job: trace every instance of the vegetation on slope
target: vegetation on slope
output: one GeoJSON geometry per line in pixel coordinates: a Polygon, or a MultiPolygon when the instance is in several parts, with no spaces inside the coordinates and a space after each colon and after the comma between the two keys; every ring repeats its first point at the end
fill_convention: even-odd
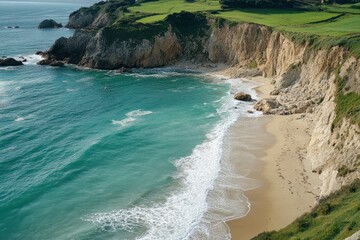
{"type": "Polygon", "coordinates": [[[104,36],[108,42],[108,44],[112,44],[115,40],[119,40],[119,41],[131,39],[136,40],[149,39],[147,40],[153,41],[155,36],[161,35],[165,33],[168,29],[170,25],[181,41],[181,39],[190,35],[196,37],[202,37],[209,28],[207,21],[206,15],[199,13],[180,12],[180,13],[173,14],[167,15],[163,22],[162,21],[144,24],[136,21],[130,22],[127,24],[123,24],[123,22],[117,22],[111,26],[103,29],[104,36]]]}
{"type": "Polygon", "coordinates": [[[340,123],[343,118],[346,118],[350,120],[352,124],[358,124],[359,128],[360,126],[360,94],[354,92],[350,92],[346,93],[346,83],[347,79],[346,77],[342,78],[340,77],[338,73],[336,73],[336,79],[337,89],[335,101],[336,101],[336,110],[335,108],[336,115],[332,127],[336,127],[340,123]]]}
{"type": "Polygon", "coordinates": [[[112,14],[114,18],[121,16],[122,12],[127,11],[127,7],[133,5],[135,2],[135,0],[111,0],[109,1],[101,1],[89,7],[83,7],[76,11],[70,14],[70,17],[79,13],[82,13],[82,15],[87,15],[88,13],[92,14],[104,12],[112,14]]]}
{"type": "Polygon", "coordinates": [[[267,232],[257,235],[253,240],[293,240],[297,239],[322,240],[341,240],[352,235],[360,229],[360,179],[356,179],[351,185],[345,187],[326,198],[321,200],[319,204],[310,212],[305,214],[286,227],[278,231],[267,232]]]}

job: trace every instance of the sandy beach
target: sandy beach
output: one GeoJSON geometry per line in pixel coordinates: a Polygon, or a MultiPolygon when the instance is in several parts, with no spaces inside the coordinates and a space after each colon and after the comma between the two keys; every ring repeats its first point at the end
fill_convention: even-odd
{"type": "MultiPolygon", "coordinates": [[[[250,204],[250,210],[245,217],[229,221],[227,223],[231,231],[232,239],[239,240],[244,240],[249,239],[264,231],[278,230],[290,223],[305,212],[309,210],[315,205],[318,193],[318,187],[320,183],[317,174],[311,172],[311,167],[309,162],[305,159],[306,151],[306,147],[310,139],[311,125],[311,121],[307,120],[306,115],[293,115],[289,116],[264,116],[252,122],[259,131],[257,132],[259,140],[253,143],[254,147],[247,150],[255,157],[251,165],[247,165],[248,173],[247,177],[258,180],[260,186],[251,190],[245,191],[245,196],[248,197],[250,204]]],[[[229,157],[237,161],[245,149],[237,147],[238,143],[235,136],[240,135],[248,128],[247,124],[241,123],[239,120],[230,130],[227,138],[233,145],[229,157]]],[[[260,98],[267,97],[272,88],[269,79],[258,77],[251,80],[256,82],[261,86],[257,89],[260,98]]],[[[244,168],[244,164],[238,168],[244,168]]]]}

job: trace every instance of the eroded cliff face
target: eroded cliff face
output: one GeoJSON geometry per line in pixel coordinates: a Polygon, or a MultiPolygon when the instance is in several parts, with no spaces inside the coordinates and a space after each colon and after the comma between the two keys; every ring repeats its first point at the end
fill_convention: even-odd
{"type": "Polygon", "coordinates": [[[313,171],[318,173],[322,181],[321,196],[325,196],[334,191],[360,177],[360,127],[356,124],[351,124],[351,120],[344,118],[337,126],[332,125],[336,116],[335,110],[336,104],[336,69],[341,66],[339,76],[347,79],[344,92],[355,92],[360,93],[360,60],[353,57],[346,51],[338,46],[325,50],[314,49],[306,45],[300,45],[293,42],[280,33],[272,31],[266,27],[249,24],[241,24],[231,27],[226,27],[213,31],[208,45],[209,59],[215,62],[220,61],[242,68],[254,60],[264,76],[272,78],[274,89],[272,98],[261,101],[257,104],[260,108],[268,103],[267,114],[285,114],[306,113],[312,117],[314,124],[314,129],[311,135],[311,140],[308,146],[307,158],[312,164],[313,171]]]}
{"type": "Polygon", "coordinates": [[[103,69],[115,69],[123,66],[128,67],[154,67],[167,65],[179,57],[182,50],[175,34],[170,29],[162,36],[155,36],[152,42],[146,39],[140,40],[135,40],[131,39],[128,41],[114,41],[111,45],[107,44],[104,35],[100,32],[93,38],[89,42],[85,52],[79,64],[87,67],[103,69]]]}
{"type": "Polygon", "coordinates": [[[191,35],[179,36],[179,31],[173,29],[171,25],[163,32],[150,39],[140,39],[114,40],[110,45],[103,32],[99,31],[94,35],[80,31],[74,37],[67,40],[63,39],[55,44],[48,53],[48,58],[65,61],[92,68],[111,69],[123,67],[154,67],[170,65],[179,61],[224,63],[240,69],[255,67],[265,76],[271,78],[274,85],[273,98],[263,100],[257,103],[256,107],[268,114],[291,114],[308,113],[314,121],[314,128],[308,148],[307,159],[312,163],[313,171],[318,173],[323,182],[320,195],[324,196],[355,179],[360,177],[360,127],[344,117],[337,126],[333,125],[335,117],[335,101],[336,91],[335,70],[340,67],[339,75],[347,80],[344,92],[355,92],[360,93],[360,60],[353,57],[345,50],[339,47],[324,50],[314,49],[305,44],[296,44],[282,34],[267,27],[254,24],[223,25],[218,27],[210,27],[213,22],[209,21],[209,27],[204,29],[201,37],[191,35]],[[77,58],[70,54],[77,48],[77,58]],[[80,38],[82,43],[79,47],[75,44],[80,38]]]}
{"type": "MultiPolygon", "coordinates": [[[[321,190],[321,195],[325,196],[345,185],[349,184],[355,179],[360,177],[360,129],[359,125],[351,123],[350,119],[344,118],[334,128],[333,123],[336,116],[335,111],[336,106],[335,99],[335,93],[337,90],[335,84],[335,75],[331,74],[329,80],[329,88],[325,93],[324,100],[319,106],[315,108],[315,126],[308,149],[308,157],[311,161],[313,170],[319,173],[323,184],[321,190]]],[[[338,59],[343,64],[340,70],[340,77],[347,77],[347,83],[348,87],[345,87],[346,91],[351,91],[358,92],[359,73],[360,71],[359,65],[360,61],[352,57],[347,58],[338,59]]]]}
{"type": "Polygon", "coordinates": [[[345,92],[360,92],[360,60],[350,56],[348,52],[338,46],[327,50],[315,50],[306,45],[296,44],[280,33],[272,31],[265,27],[249,24],[242,24],[234,27],[226,27],[213,31],[209,44],[209,58],[213,61],[223,61],[242,68],[252,61],[256,61],[258,67],[266,77],[273,79],[274,89],[272,98],[261,101],[256,105],[271,104],[267,109],[269,114],[283,114],[306,113],[312,116],[314,128],[307,151],[307,158],[312,164],[313,171],[318,173],[323,183],[321,187],[321,196],[325,196],[334,191],[360,177],[360,129],[358,125],[350,123],[349,119],[344,118],[337,126],[333,126],[336,105],[335,100],[336,90],[335,72],[340,65],[340,77],[347,78],[345,92]]]}

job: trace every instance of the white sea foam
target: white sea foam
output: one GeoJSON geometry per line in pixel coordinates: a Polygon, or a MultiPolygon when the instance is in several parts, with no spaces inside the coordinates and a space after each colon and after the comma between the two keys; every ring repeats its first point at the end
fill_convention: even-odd
{"type": "Polygon", "coordinates": [[[112,120],[112,124],[117,125],[125,126],[130,125],[128,124],[136,120],[135,118],[129,117],[122,120],[112,120]]]}
{"type": "Polygon", "coordinates": [[[207,114],[206,118],[211,118],[216,117],[216,114],[212,113],[208,115],[207,114]]]}
{"type": "MultiPolygon", "coordinates": [[[[108,212],[91,214],[83,217],[82,220],[92,222],[105,231],[112,231],[123,230],[131,232],[144,227],[148,230],[137,239],[146,240],[155,239],[160,240],[197,239],[230,239],[230,234],[224,220],[245,215],[249,209],[249,204],[247,198],[243,196],[242,191],[238,192],[235,197],[224,197],[224,188],[232,188],[234,179],[238,181],[240,177],[232,174],[231,167],[221,164],[223,149],[223,140],[227,130],[241,115],[245,114],[242,108],[252,105],[248,103],[243,106],[239,106],[239,102],[233,99],[230,91],[229,94],[221,99],[221,105],[217,112],[221,115],[221,120],[207,136],[206,140],[201,144],[195,147],[191,155],[178,159],[174,163],[177,169],[175,179],[180,183],[180,187],[169,194],[164,202],[152,203],[146,206],[135,206],[131,208],[108,212]]],[[[115,123],[124,124],[134,121],[134,117],[151,113],[137,110],[126,114],[127,118],[115,123]]],[[[252,90],[247,85],[245,90],[252,90]]],[[[229,84],[234,80],[228,80],[229,84]]]]}
{"type": "Polygon", "coordinates": [[[77,89],[71,88],[67,88],[66,91],[69,92],[74,92],[79,90],[77,89]]]}
{"type": "Polygon", "coordinates": [[[136,118],[139,117],[153,113],[152,111],[145,111],[139,110],[136,110],[129,112],[124,115],[128,117],[127,118],[120,120],[112,120],[112,124],[117,125],[119,125],[123,127],[128,126],[128,125],[138,119],[136,118]]]}
{"type": "Polygon", "coordinates": [[[84,82],[88,82],[93,80],[96,78],[90,77],[84,77],[78,80],[75,81],[79,83],[84,82]]]}
{"type": "Polygon", "coordinates": [[[23,121],[26,119],[22,117],[17,117],[14,121],[16,122],[23,121]]]}
{"type": "Polygon", "coordinates": [[[84,217],[83,220],[90,221],[96,224],[104,230],[116,231],[118,229],[130,231],[135,228],[144,226],[148,229],[145,235],[138,238],[141,239],[171,239],[185,239],[189,238],[194,228],[200,221],[207,209],[207,204],[206,200],[207,194],[217,176],[219,169],[219,162],[221,158],[222,147],[221,147],[224,130],[227,126],[226,120],[220,124],[209,134],[209,138],[203,143],[197,146],[191,155],[177,160],[174,163],[178,170],[175,177],[181,184],[181,188],[169,195],[165,202],[161,203],[154,203],[151,207],[142,206],[106,213],[97,213],[84,217]]]}
{"type": "Polygon", "coordinates": [[[21,56],[16,57],[21,59],[18,60],[23,60],[23,58],[27,60],[25,61],[27,62],[23,62],[25,66],[26,65],[36,65],[37,63],[38,62],[42,60],[43,58],[42,56],[34,54],[30,54],[32,55],[27,55],[22,58],[19,57],[21,56]]]}
{"type": "MultiPolygon", "coordinates": [[[[181,77],[185,75],[193,75],[194,73],[198,74],[197,72],[191,71],[182,72],[176,71],[178,69],[174,68],[161,68],[159,69],[153,69],[143,72],[145,73],[141,72],[131,73],[132,76],[139,78],[156,78],[161,79],[165,78],[181,76],[181,77]]],[[[173,81],[173,82],[177,81],[176,79],[171,81],[173,81]]]]}
{"type": "Polygon", "coordinates": [[[147,115],[153,113],[152,111],[145,111],[139,110],[135,110],[133,111],[132,111],[126,114],[125,115],[129,117],[137,117],[147,115]]]}
{"type": "Polygon", "coordinates": [[[13,66],[10,66],[6,67],[2,67],[1,66],[0,71],[11,71],[16,69],[17,68],[13,66]]]}

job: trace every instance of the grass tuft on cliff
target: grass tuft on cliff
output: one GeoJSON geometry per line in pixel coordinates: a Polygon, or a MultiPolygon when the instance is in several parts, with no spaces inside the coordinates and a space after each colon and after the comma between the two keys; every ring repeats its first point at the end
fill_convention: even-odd
{"type": "Polygon", "coordinates": [[[360,128],[360,94],[359,94],[355,92],[347,92],[349,93],[344,92],[344,91],[346,84],[346,77],[342,78],[339,75],[339,73],[336,73],[336,80],[337,90],[335,99],[336,103],[336,109],[335,107],[336,116],[332,125],[332,127],[334,127],[338,126],[343,118],[346,118],[350,120],[352,124],[357,124],[360,128]]]}
{"type": "Polygon", "coordinates": [[[299,239],[324,240],[342,240],[352,235],[360,229],[360,179],[357,179],[351,184],[332,194],[326,198],[321,200],[319,204],[310,212],[305,214],[286,227],[278,231],[266,232],[260,234],[251,240],[295,240],[299,239]]]}

